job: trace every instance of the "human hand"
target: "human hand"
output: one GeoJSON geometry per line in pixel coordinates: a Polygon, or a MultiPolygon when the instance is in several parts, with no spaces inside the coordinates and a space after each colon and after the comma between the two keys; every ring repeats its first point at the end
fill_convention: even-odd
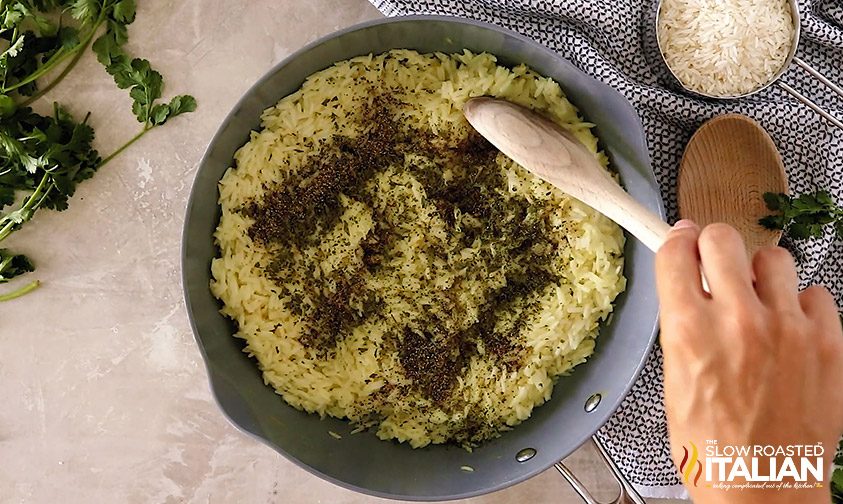
{"type": "MultiPolygon", "coordinates": [[[[829,291],[816,285],[800,293],[794,261],[786,250],[774,246],[758,252],[750,264],[739,232],[724,224],[708,225],[702,232],[692,223],[684,220],[675,226],[656,256],[657,287],[661,305],[661,345],[663,349],[665,402],[673,458],[679,467],[684,455],[683,447],[694,441],[702,453],[706,440],[716,440],[719,445],[822,445],[825,451],[824,470],[828,474],[838,439],[843,431],[843,331],[835,302],[829,291]],[[703,289],[699,272],[704,270],[710,294],[703,289]]],[[[830,496],[827,484],[822,488],[782,490],[768,489],[727,490],[689,484],[687,488],[696,503],[829,503],[830,496]]]]}

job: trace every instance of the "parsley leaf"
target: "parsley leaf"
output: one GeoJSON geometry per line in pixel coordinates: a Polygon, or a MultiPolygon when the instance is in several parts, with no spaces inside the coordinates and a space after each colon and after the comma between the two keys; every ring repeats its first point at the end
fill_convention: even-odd
{"type": "MultiPolygon", "coordinates": [[[[0,284],[6,283],[16,277],[34,270],[33,264],[26,256],[12,253],[6,249],[0,249],[0,284]]],[[[32,291],[40,285],[37,280],[23,287],[8,293],[0,295],[0,302],[14,299],[32,291]]]]}
{"type": "Polygon", "coordinates": [[[153,69],[149,61],[141,58],[133,58],[123,49],[127,39],[126,26],[134,20],[136,13],[135,0],[120,0],[114,4],[108,13],[105,32],[93,42],[92,48],[98,59],[120,89],[129,89],[129,94],[132,99],[132,111],[142,126],[141,131],[126,144],[104,159],[104,163],[120,153],[150,130],[165,123],[170,119],[184,113],[193,112],[197,107],[196,101],[191,95],[179,95],[172,98],[169,103],[159,103],[163,89],[163,79],[160,73],[153,69]]]}
{"type": "Polygon", "coordinates": [[[195,111],[197,105],[195,98],[189,95],[180,95],[175,97],[167,104],[157,104],[151,109],[150,118],[153,124],[158,125],[163,124],[168,119],[184,113],[195,111]]]}
{"type": "Polygon", "coordinates": [[[169,118],[187,112],[195,111],[196,101],[192,96],[184,95],[174,97],[169,104],[160,104],[155,102],[162,96],[163,79],[160,73],[153,69],[148,60],[136,58],[130,60],[122,48],[120,43],[111,32],[107,32],[96,41],[93,48],[98,55],[99,61],[105,65],[107,71],[121,89],[130,89],[130,96],[133,100],[132,110],[139,121],[147,126],[156,126],[164,123],[169,118]]]}
{"type": "Polygon", "coordinates": [[[71,14],[74,19],[82,21],[88,21],[98,18],[102,3],[98,0],[76,0],[72,3],[71,10],[71,14]]]}
{"type": "Polygon", "coordinates": [[[778,213],[763,217],[758,222],[767,229],[778,230],[783,230],[794,239],[801,240],[823,236],[826,226],[830,225],[839,239],[843,239],[843,209],[836,204],[831,194],[826,191],[821,190],[814,193],[807,193],[796,197],[792,197],[785,194],[765,193],[763,197],[767,208],[778,213]]]}
{"type": "MultiPolygon", "coordinates": [[[[196,100],[190,95],[178,95],[166,102],[161,100],[164,84],[163,77],[144,59],[131,57],[124,49],[128,36],[128,26],[137,18],[136,0],[5,0],[0,2],[0,48],[0,243],[28,222],[40,208],[65,210],[79,183],[93,176],[97,170],[151,130],[176,116],[196,109],[196,100]],[[102,159],[93,145],[95,134],[87,116],[79,122],[59,104],[54,104],[52,115],[38,115],[28,106],[62,81],[73,69],[88,45],[120,89],[128,89],[132,102],[132,111],[142,125],[140,132],[110,155],[102,159]],[[64,68],[44,86],[44,78],[60,65],[64,68]]],[[[34,270],[32,262],[24,256],[0,248],[0,284],[34,270]]],[[[38,287],[38,280],[0,296],[0,302],[18,297],[38,287]]]]}
{"type": "Polygon", "coordinates": [[[15,200],[15,191],[13,187],[5,186],[0,184],[0,208],[13,204],[15,200]]]}
{"type": "Polygon", "coordinates": [[[34,267],[32,263],[26,256],[12,253],[6,249],[0,249],[0,284],[8,282],[13,278],[25,273],[34,271],[34,267]]]}
{"type": "Polygon", "coordinates": [[[113,18],[120,23],[124,25],[130,24],[134,21],[136,14],[136,7],[135,0],[122,0],[113,5],[113,18]]]}

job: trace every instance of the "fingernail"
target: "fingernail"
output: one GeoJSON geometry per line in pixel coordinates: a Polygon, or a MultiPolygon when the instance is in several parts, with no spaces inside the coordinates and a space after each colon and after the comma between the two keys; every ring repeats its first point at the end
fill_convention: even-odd
{"type": "Polygon", "coordinates": [[[675,223],[672,228],[674,230],[678,230],[688,228],[698,228],[697,224],[693,221],[688,219],[682,219],[675,223]]]}

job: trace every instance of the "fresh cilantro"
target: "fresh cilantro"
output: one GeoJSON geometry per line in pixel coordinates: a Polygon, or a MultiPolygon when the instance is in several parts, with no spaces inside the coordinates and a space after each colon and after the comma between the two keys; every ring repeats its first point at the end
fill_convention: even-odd
{"type": "Polygon", "coordinates": [[[769,230],[783,230],[794,239],[801,240],[813,237],[822,237],[826,226],[831,226],[839,239],[843,239],[843,208],[837,205],[830,194],[825,190],[793,197],[785,194],[765,193],[763,197],[768,209],[778,213],[761,218],[758,222],[769,230]]]}
{"type": "MultiPolygon", "coordinates": [[[[96,171],[152,129],[165,123],[171,118],[196,109],[196,100],[190,95],[176,95],[169,102],[161,101],[164,84],[161,74],[152,68],[148,60],[131,57],[124,49],[128,36],[128,27],[136,18],[136,0],[0,0],[0,243],[28,222],[38,209],[46,208],[60,211],[66,209],[78,183],[94,175],[96,171]],[[129,90],[133,112],[142,126],[140,132],[110,155],[102,159],[93,146],[94,130],[88,123],[88,115],[79,123],[60,105],[55,104],[51,116],[38,115],[28,106],[62,81],[71,72],[89,45],[119,88],[129,90]],[[52,70],[59,72],[50,82],[42,82],[47,75],[55,75],[52,70]]],[[[0,283],[5,283],[35,269],[28,257],[0,248],[0,283]]],[[[6,294],[0,294],[0,301],[16,298],[36,288],[39,282],[35,281],[6,294]]]]}
{"type": "MultiPolygon", "coordinates": [[[[33,271],[34,267],[31,261],[26,257],[22,255],[13,253],[5,249],[0,249],[0,284],[8,282],[12,279],[20,275],[33,271]]],[[[9,294],[0,295],[0,301],[4,301],[16,298],[33,290],[38,287],[39,283],[37,280],[9,294]]]]}
{"type": "Polygon", "coordinates": [[[139,139],[152,128],[162,125],[168,120],[181,114],[196,110],[196,100],[190,95],[177,95],[167,103],[158,103],[162,95],[163,79],[160,73],[152,68],[148,60],[132,57],[123,49],[127,39],[126,26],[134,20],[136,13],[135,0],[121,0],[114,3],[106,18],[106,31],[94,41],[92,48],[98,59],[120,89],[129,89],[129,94],[133,101],[132,110],[139,122],[143,125],[141,131],[125,145],[106,158],[106,162],[120,153],[124,149],[139,139]]]}
{"type": "Polygon", "coordinates": [[[91,20],[97,18],[103,3],[98,0],[76,0],[71,3],[71,14],[74,19],[79,20],[91,20]]]}
{"type": "Polygon", "coordinates": [[[9,281],[13,278],[24,273],[34,271],[34,267],[29,259],[22,255],[12,253],[5,249],[0,249],[0,283],[5,283],[9,281]]]}

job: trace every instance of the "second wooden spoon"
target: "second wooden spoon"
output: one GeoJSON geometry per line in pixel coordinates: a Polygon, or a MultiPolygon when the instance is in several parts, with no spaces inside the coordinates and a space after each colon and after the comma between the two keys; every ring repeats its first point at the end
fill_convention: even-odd
{"type": "Polygon", "coordinates": [[[682,218],[692,219],[702,227],[708,224],[718,222],[728,223],[737,229],[743,237],[750,257],[759,249],[765,246],[778,244],[782,232],[766,230],[757,222],[760,218],[770,213],[763,200],[763,192],[786,193],[788,189],[786,177],[781,157],[772,139],[763,128],[750,118],[736,114],[727,114],[709,120],[694,134],[686,148],[680,167],[678,183],[678,197],[679,213],[682,218]]]}

